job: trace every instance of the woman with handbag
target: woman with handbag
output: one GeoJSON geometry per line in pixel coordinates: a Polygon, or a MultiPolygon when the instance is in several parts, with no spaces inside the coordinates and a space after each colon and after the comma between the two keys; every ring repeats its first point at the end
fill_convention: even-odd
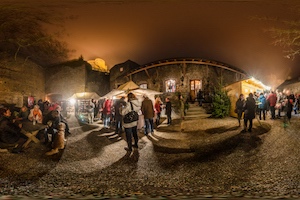
{"type": "Polygon", "coordinates": [[[127,147],[125,147],[125,150],[129,152],[133,151],[132,150],[132,147],[137,148],[138,148],[138,137],[137,132],[138,116],[138,112],[141,108],[141,104],[138,100],[133,93],[129,93],[127,96],[128,101],[125,106],[121,108],[121,113],[123,117],[123,125],[125,129],[126,138],[127,142],[127,147]],[[132,145],[132,136],[134,139],[134,145],[132,145]]]}

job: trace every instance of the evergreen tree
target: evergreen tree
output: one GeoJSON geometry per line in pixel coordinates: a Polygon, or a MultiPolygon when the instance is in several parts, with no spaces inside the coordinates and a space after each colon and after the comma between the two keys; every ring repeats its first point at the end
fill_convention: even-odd
{"type": "Polygon", "coordinates": [[[223,88],[221,83],[219,87],[215,89],[215,93],[213,97],[212,105],[212,117],[219,118],[223,118],[229,116],[230,109],[231,105],[231,103],[226,90],[224,89],[223,88]]]}

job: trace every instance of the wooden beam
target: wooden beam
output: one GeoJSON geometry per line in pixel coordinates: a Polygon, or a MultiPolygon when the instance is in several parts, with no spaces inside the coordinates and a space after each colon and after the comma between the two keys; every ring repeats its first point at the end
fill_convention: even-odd
{"type": "Polygon", "coordinates": [[[217,62],[212,63],[209,61],[197,60],[191,59],[193,60],[180,60],[182,61],[176,60],[171,60],[173,61],[166,60],[164,63],[163,61],[159,63],[146,66],[136,70],[132,72],[127,74],[126,76],[130,76],[133,74],[135,74],[145,70],[162,66],[176,64],[200,64],[210,66],[214,66],[219,68],[228,70],[246,76],[246,74],[242,72],[232,68],[223,64],[215,63],[217,62]]]}

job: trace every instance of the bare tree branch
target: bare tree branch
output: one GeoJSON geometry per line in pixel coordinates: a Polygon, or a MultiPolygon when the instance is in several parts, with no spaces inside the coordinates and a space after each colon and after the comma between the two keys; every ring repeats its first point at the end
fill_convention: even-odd
{"type": "Polygon", "coordinates": [[[13,55],[16,60],[18,55],[31,60],[42,66],[46,66],[66,60],[70,51],[67,47],[67,45],[58,39],[59,34],[53,35],[55,34],[50,35],[44,27],[45,24],[58,24],[60,27],[64,19],[58,15],[54,15],[45,11],[40,10],[29,7],[20,7],[9,5],[4,6],[0,6],[0,51],[13,55]]]}

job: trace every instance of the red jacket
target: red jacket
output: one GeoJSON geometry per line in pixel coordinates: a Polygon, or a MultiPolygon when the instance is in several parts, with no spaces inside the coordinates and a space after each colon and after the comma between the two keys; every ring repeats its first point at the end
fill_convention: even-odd
{"type": "Polygon", "coordinates": [[[161,113],[161,108],[160,103],[155,103],[154,107],[155,105],[155,109],[156,113],[161,113]]]}
{"type": "Polygon", "coordinates": [[[277,97],[275,93],[272,93],[268,96],[267,101],[268,101],[270,106],[275,106],[277,101],[277,97]]]}
{"type": "Polygon", "coordinates": [[[111,114],[112,100],[108,99],[104,102],[103,107],[103,114],[111,114]]]}

